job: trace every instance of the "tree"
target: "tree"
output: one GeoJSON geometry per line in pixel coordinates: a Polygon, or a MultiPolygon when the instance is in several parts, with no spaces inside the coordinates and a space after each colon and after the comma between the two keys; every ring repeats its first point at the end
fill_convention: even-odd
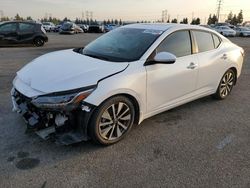
{"type": "Polygon", "coordinates": [[[15,17],[15,20],[23,20],[23,18],[19,16],[18,12],[15,17]]]}
{"type": "Polygon", "coordinates": [[[32,21],[33,20],[31,16],[29,16],[25,19],[28,20],[32,21]]]}
{"type": "Polygon", "coordinates": [[[200,25],[200,18],[194,18],[191,23],[193,25],[200,25]]]}
{"type": "Polygon", "coordinates": [[[238,15],[237,17],[237,21],[240,25],[243,21],[243,11],[241,10],[238,15]]]}
{"type": "Polygon", "coordinates": [[[229,23],[231,22],[233,18],[233,14],[231,10],[230,13],[228,15],[226,22],[229,23]]]}
{"type": "Polygon", "coordinates": [[[216,15],[214,13],[213,17],[210,13],[207,24],[209,25],[214,24],[218,22],[218,19],[216,15]]]}
{"type": "Polygon", "coordinates": [[[188,24],[188,18],[183,18],[183,20],[179,23],[184,24],[188,24]]]}
{"type": "Polygon", "coordinates": [[[10,20],[9,17],[2,17],[0,20],[1,21],[9,21],[10,20]]]}
{"type": "Polygon", "coordinates": [[[179,21],[175,18],[173,19],[172,19],[171,23],[177,23],[179,21]]]}
{"type": "Polygon", "coordinates": [[[120,18],[119,25],[123,25],[122,20],[120,18]]]}

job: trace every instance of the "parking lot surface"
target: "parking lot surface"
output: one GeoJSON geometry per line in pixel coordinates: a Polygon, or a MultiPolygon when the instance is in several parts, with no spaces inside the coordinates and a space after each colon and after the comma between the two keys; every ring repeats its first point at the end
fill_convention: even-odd
{"type": "Polygon", "coordinates": [[[91,142],[85,142],[70,146],[61,146],[49,141],[44,141],[34,134],[25,132],[25,124],[21,117],[11,111],[12,107],[10,97],[10,92],[15,72],[33,59],[46,53],[58,50],[83,46],[99,36],[95,34],[65,35],[49,34],[49,42],[42,48],[30,47],[0,48],[0,187],[36,188],[58,187],[62,188],[67,187],[172,187],[239,187],[246,188],[250,187],[250,38],[231,38],[231,40],[245,49],[246,55],[242,75],[232,93],[230,97],[223,101],[217,101],[209,97],[203,98],[166,112],[144,121],[140,126],[136,126],[124,140],[110,147],[103,147],[95,145],[91,142]]]}

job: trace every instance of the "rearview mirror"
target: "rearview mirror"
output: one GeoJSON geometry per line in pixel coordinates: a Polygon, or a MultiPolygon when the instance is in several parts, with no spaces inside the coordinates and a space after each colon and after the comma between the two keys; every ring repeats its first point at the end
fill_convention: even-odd
{"type": "Polygon", "coordinates": [[[157,53],[153,59],[153,60],[150,61],[145,63],[147,64],[144,65],[160,64],[174,64],[176,61],[176,56],[174,54],[167,52],[159,52],[161,53],[157,53]]]}

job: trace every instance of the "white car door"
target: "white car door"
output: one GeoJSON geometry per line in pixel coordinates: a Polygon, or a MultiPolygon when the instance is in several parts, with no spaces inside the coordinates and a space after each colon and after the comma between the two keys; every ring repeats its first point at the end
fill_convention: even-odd
{"type": "Polygon", "coordinates": [[[159,45],[155,51],[151,56],[149,60],[153,58],[156,53],[163,52],[168,52],[174,54],[177,58],[176,62],[172,64],[158,64],[150,65],[146,66],[147,76],[147,110],[149,114],[163,109],[179,100],[184,100],[187,95],[191,93],[196,89],[196,85],[198,72],[198,63],[196,55],[192,53],[192,47],[191,36],[189,31],[178,31],[171,34],[159,45]]]}
{"type": "Polygon", "coordinates": [[[193,35],[195,38],[197,44],[198,50],[197,56],[199,61],[199,72],[198,77],[197,90],[201,92],[212,92],[216,90],[221,79],[226,70],[226,65],[227,53],[223,51],[223,50],[219,48],[221,43],[220,38],[216,35],[208,32],[202,31],[192,31],[193,35]]]}

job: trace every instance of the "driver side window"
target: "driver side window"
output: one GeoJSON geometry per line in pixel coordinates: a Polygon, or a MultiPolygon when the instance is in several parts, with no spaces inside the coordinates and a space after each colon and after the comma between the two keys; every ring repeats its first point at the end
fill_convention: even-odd
{"type": "Polygon", "coordinates": [[[1,25],[0,28],[0,32],[15,32],[16,30],[16,25],[17,27],[16,23],[9,23],[7,24],[1,25]]]}
{"type": "Polygon", "coordinates": [[[192,48],[190,35],[189,31],[178,31],[171,34],[165,39],[163,41],[158,47],[156,50],[157,53],[162,52],[168,52],[173,54],[177,57],[181,57],[189,55],[193,54],[192,53],[192,48]]]}

